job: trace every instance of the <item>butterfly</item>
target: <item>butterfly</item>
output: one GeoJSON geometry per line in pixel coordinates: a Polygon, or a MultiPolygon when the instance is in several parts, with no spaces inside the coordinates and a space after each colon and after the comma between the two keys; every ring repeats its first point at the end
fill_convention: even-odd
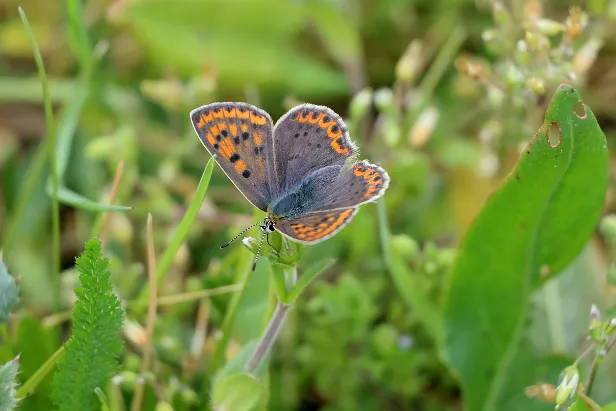
{"type": "Polygon", "coordinates": [[[390,178],[384,169],[365,160],[357,162],[358,148],[349,136],[348,130],[340,116],[327,107],[308,104],[296,106],[283,115],[274,126],[268,113],[250,104],[238,102],[221,102],[201,106],[191,111],[190,116],[194,129],[202,143],[228,177],[250,203],[268,214],[265,219],[248,227],[220,248],[225,247],[256,225],[260,225],[263,232],[253,267],[253,271],[265,237],[275,231],[298,243],[314,244],[332,237],[351,221],[362,204],[376,200],[383,195],[389,184],[390,178]]]}

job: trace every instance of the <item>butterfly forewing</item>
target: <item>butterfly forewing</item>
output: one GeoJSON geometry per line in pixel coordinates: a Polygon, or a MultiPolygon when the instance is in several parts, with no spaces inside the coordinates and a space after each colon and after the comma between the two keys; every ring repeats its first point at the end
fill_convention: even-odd
{"type": "Polygon", "coordinates": [[[327,107],[308,104],[303,104],[290,110],[277,122],[274,131],[275,166],[279,181],[280,194],[292,189],[311,173],[326,166],[342,165],[357,152],[356,146],[349,138],[347,129],[340,116],[327,107]]]}
{"type": "Polygon", "coordinates": [[[234,184],[249,201],[258,208],[265,211],[277,190],[277,181],[274,168],[274,163],[272,129],[272,122],[270,117],[266,112],[246,103],[213,103],[196,109],[191,112],[191,118],[194,128],[203,144],[212,155],[216,155],[216,160],[225,173],[234,184]]]}

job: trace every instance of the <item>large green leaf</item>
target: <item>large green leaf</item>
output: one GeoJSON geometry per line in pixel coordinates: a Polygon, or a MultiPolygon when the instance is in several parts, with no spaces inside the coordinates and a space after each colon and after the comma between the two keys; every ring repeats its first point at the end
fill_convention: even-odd
{"type": "Polygon", "coordinates": [[[591,110],[582,104],[578,92],[568,85],[560,84],[548,108],[543,126],[533,138],[505,182],[492,196],[469,230],[462,244],[448,284],[443,313],[444,355],[459,378],[463,389],[465,409],[469,411],[498,409],[517,355],[528,315],[529,297],[534,287],[563,270],[579,253],[599,219],[605,196],[608,178],[606,140],[591,110]]]}

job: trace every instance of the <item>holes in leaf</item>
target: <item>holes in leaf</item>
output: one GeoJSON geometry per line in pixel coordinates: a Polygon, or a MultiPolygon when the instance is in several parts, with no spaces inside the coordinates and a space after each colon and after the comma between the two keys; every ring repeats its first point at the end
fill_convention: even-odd
{"type": "Polygon", "coordinates": [[[555,148],[559,146],[562,140],[562,130],[559,122],[555,121],[549,122],[547,133],[546,133],[550,147],[555,148]]]}
{"type": "Polygon", "coordinates": [[[578,118],[582,119],[586,119],[587,115],[587,110],[585,105],[581,100],[576,103],[576,104],[573,109],[574,113],[578,118]]]}

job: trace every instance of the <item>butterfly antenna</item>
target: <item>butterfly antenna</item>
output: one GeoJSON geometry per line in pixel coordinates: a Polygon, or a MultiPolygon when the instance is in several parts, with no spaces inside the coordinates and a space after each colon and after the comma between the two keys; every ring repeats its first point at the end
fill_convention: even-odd
{"type": "Polygon", "coordinates": [[[258,222],[254,224],[253,224],[246,228],[238,234],[225,244],[220,247],[222,249],[230,245],[231,243],[244,234],[249,230],[254,227],[262,223],[263,222],[258,222]]]}
{"type": "Polygon", "coordinates": [[[259,257],[261,250],[263,244],[265,239],[266,233],[267,232],[263,232],[263,233],[255,258],[252,268],[252,271],[254,271],[256,267],[257,261],[259,257]]]}

